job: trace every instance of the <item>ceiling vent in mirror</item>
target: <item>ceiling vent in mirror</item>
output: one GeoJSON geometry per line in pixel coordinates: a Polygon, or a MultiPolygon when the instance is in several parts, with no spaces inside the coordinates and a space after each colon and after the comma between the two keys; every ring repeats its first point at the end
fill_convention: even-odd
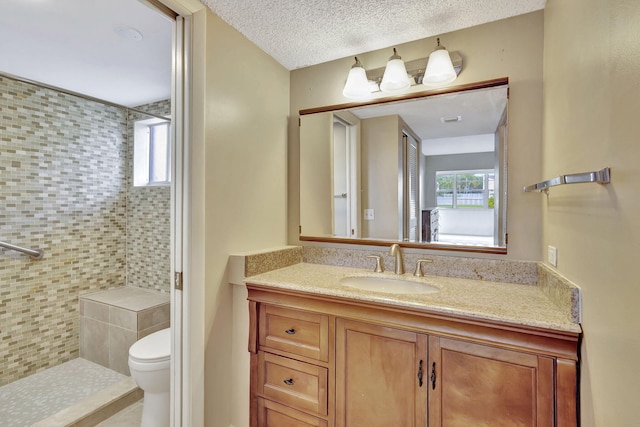
{"type": "Polygon", "coordinates": [[[462,117],[459,115],[457,116],[443,117],[440,119],[442,123],[450,123],[457,122],[461,121],[462,117]]]}

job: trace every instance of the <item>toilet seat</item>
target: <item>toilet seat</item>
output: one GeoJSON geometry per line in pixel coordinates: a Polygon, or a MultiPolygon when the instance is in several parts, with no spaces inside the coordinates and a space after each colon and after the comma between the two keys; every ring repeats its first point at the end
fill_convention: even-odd
{"type": "Polygon", "coordinates": [[[139,340],[132,345],[129,350],[129,361],[139,365],[145,364],[162,365],[168,364],[170,360],[170,329],[168,328],[153,333],[139,340]]]}
{"type": "Polygon", "coordinates": [[[132,373],[132,377],[134,371],[139,373],[148,372],[168,370],[170,369],[170,359],[163,360],[156,362],[141,362],[133,360],[130,357],[128,361],[129,368],[132,373]]]}

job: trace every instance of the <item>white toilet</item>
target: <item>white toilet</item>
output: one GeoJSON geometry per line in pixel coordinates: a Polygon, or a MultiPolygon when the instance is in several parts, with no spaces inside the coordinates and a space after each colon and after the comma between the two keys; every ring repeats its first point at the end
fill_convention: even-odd
{"type": "Polygon", "coordinates": [[[144,393],[143,408],[141,427],[168,427],[170,423],[170,329],[166,328],[151,334],[137,341],[130,347],[128,362],[132,378],[144,393]]]}

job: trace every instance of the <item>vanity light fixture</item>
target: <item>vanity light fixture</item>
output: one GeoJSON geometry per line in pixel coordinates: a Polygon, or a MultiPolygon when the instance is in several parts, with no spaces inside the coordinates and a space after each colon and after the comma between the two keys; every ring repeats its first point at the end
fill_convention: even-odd
{"type": "Polygon", "coordinates": [[[440,45],[440,38],[437,38],[437,46],[431,53],[429,56],[424,76],[422,80],[424,85],[431,86],[441,85],[453,82],[458,77],[452,63],[449,53],[444,46],[440,45]]]}
{"type": "Polygon", "coordinates": [[[342,94],[347,98],[362,100],[369,99],[373,93],[381,91],[385,93],[396,94],[416,84],[423,84],[429,87],[434,87],[444,85],[455,80],[462,69],[462,57],[456,52],[450,53],[441,45],[438,37],[438,45],[428,58],[421,58],[405,63],[398,54],[396,48],[385,67],[366,71],[356,56],[355,63],[351,68],[342,94]]]}
{"type": "Polygon", "coordinates": [[[393,49],[394,54],[389,59],[386,66],[382,80],[380,84],[380,90],[383,92],[393,93],[398,92],[409,87],[411,83],[406,70],[405,63],[397,53],[397,49],[393,49]]]}
{"type": "Polygon", "coordinates": [[[343,96],[354,99],[365,99],[371,96],[372,91],[377,90],[377,84],[374,89],[370,83],[376,84],[373,82],[369,82],[367,78],[366,71],[356,56],[355,61],[349,72],[343,91],[343,96]]]}

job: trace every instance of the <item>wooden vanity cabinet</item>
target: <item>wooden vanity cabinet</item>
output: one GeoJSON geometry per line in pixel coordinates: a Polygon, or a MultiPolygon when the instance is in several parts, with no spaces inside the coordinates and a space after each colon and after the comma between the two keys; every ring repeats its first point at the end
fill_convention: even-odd
{"type": "Polygon", "coordinates": [[[568,427],[577,425],[577,362],[579,334],[567,333],[400,308],[387,305],[270,288],[247,284],[249,290],[251,373],[251,427],[334,426],[338,427],[417,426],[546,426],[568,427]]]}
{"type": "Polygon", "coordinates": [[[302,309],[273,304],[250,303],[251,323],[249,348],[251,353],[251,426],[271,427],[308,426],[325,427],[333,424],[333,403],[329,405],[330,393],[330,380],[333,388],[333,355],[334,327],[329,315],[302,309]]]}

